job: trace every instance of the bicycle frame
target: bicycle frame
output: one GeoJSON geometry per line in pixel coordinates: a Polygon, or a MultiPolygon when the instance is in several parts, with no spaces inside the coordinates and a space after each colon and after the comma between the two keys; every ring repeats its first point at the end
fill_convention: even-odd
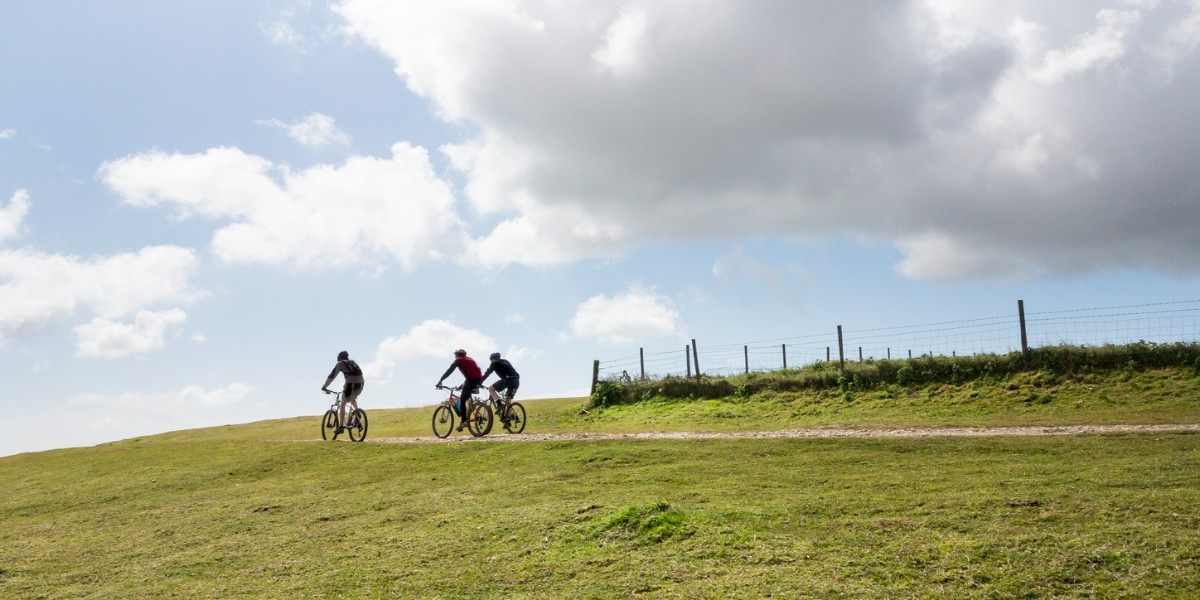
{"type": "Polygon", "coordinates": [[[339,415],[339,424],[341,420],[342,392],[336,391],[332,391],[327,393],[335,395],[335,398],[333,402],[330,407],[330,409],[339,415]]]}

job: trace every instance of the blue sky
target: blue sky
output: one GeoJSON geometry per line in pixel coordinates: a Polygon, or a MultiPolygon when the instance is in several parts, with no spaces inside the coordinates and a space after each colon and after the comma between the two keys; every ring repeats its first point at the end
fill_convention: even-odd
{"type": "Polygon", "coordinates": [[[878,3],[565,1],[218,1],[195,3],[120,0],[115,2],[1,2],[0,17],[0,354],[6,383],[0,454],[85,445],[170,430],[320,413],[328,400],[317,390],[343,348],[367,368],[366,408],[429,405],[441,399],[433,386],[459,346],[478,358],[500,350],[521,370],[524,399],[584,395],[594,361],[699,343],[736,344],[829,332],[839,323],[871,328],[1013,314],[1018,298],[1037,311],[1198,299],[1200,154],[1200,4],[1193,0],[971,3],[939,1],[878,3]]]}

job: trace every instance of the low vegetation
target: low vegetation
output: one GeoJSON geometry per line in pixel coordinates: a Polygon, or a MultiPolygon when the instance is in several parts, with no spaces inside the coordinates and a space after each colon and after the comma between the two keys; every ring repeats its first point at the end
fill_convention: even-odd
{"type": "Polygon", "coordinates": [[[1037,373],[1052,378],[1077,378],[1121,372],[1135,373],[1143,370],[1166,368],[1191,370],[1193,374],[1200,374],[1200,343],[1159,344],[1140,342],[1128,345],[1084,346],[1050,346],[1002,355],[988,354],[961,357],[925,356],[909,359],[887,359],[844,362],[820,362],[799,368],[763,373],[751,373],[729,377],[670,377],[659,380],[622,382],[619,378],[600,381],[591,398],[592,406],[612,406],[656,399],[685,399],[744,398],[770,393],[838,390],[847,392],[868,391],[890,386],[921,386],[941,384],[963,385],[973,382],[996,383],[1021,375],[1037,373]]]}
{"type": "MultiPolygon", "coordinates": [[[[372,423],[368,443],[320,442],[317,416],[171,433],[98,446],[1,457],[0,598],[260,597],[269,598],[736,598],[789,597],[877,598],[1198,597],[1200,590],[1200,436],[1192,431],[1064,436],[960,438],[720,439],[553,440],[519,443],[477,443],[458,435],[443,443],[371,443],[387,437],[431,437],[430,408],[371,410],[372,423]]],[[[528,400],[529,433],[762,430],[792,427],[854,427],[1200,423],[1200,379],[1192,365],[1126,364],[1114,368],[1058,371],[1040,368],[970,379],[764,390],[718,398],[653,396],[637,401],[595,406],[588,399],[528,400]]]]}

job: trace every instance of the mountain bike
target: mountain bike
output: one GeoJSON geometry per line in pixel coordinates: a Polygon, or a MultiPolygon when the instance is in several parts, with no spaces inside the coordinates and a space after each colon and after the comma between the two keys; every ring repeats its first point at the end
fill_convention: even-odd
{"type": "MultiPolygon", "coordinates": [[[[439,384],[436,388],[449,390],[448,398],[438,405],[433,412],[432,427],[436,437],[441,438],[446,438],[455,430],[454,423],[456,415],[455,407],[462,399],[454,392],[462,390],[462,386],[452,387],[444,386],[439,384]]],[[[475,395],[466,399],[467,428],[473,437],[481,437],[487,434],[492,428],[493,414],[489,404],[478,399],[478,389],[475,395]]]]}
{"type": "MultiPolygon", "coordinates": [[[[327,391],[326,394],[334,394],[335,398],[329,410],[326,411],[321,420],[321,431],[323,440],[335,440],[338,435],[339,415],[342,399],[342,392],[327,391]]],[[[348,434],[352,441],[360,442],[365,439],[368,428],[368,421],[366,413],[360,408],[356,408],[347,415],[347,422],[343,428],[348,434]]]]}
{"type": "Polygon", "coordinates": [[[493,391],[489,387],[490,399],[494,413],[498,418],[505,429],[510,433],[517,434],[522,433],[525,427],[526,419],[525,408],[518,402],[513,401],[500,393],[493,391]]]}

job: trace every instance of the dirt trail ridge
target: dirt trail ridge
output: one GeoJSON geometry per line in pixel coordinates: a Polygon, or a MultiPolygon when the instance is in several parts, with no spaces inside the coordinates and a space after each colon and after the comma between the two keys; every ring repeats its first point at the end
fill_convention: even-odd
{"type": "Polygon", "coordinates": [[[1169,424],[1165,425],[1092,425],[1001,427],[873,428],[848,428],[826,427],[744,432],[661,432],[615,433],[592,432],[574,433],[536,433],[508,434],[498,427],[487,437],[473,438],[466,432],[457,433],[445,439],[439,439],[433,436],[368,438],[367,442],[384,443],[524,442],[626,440],[687,439],[845,438],[914,438],[949,437],[1041,436],[1136,432],[1178,432],[1183,431],[1200,432],[1200,424],[1169,424]]]}

